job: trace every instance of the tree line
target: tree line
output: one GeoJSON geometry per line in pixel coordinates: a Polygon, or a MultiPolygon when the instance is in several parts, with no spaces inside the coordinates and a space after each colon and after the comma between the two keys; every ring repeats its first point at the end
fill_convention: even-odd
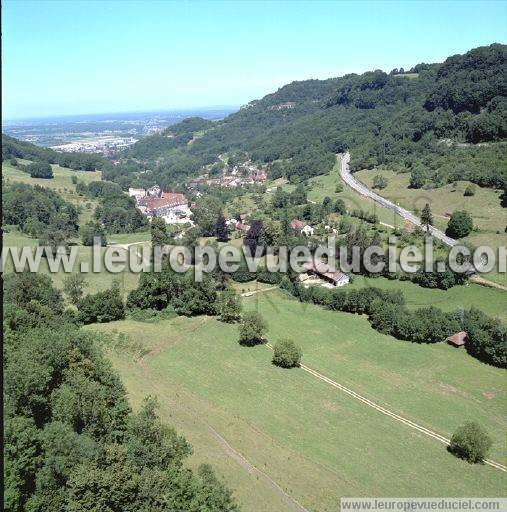
{"type": "Polygon", "coordinates": [[[157,401],[149,396],[135,414],[129,406],[125,390],[118,377],[98,347],[95,334],[81,330],[75,313],[65,307],[61,293],[54,288],[48,276],[27,273],[5,275],[4,314],[4,471],[4,507],[11,512],[34,510],[101,512],[108,510],[121,510],[125,512],[150,512],[168,510],[185,510],[191,512],[212,512],[237,511],[238,507],[230,491],[208,465],[202,465],[195,471],[189,470],[184,461],[193,451],[191,445],[171,427],[161,422],[157,415],[157,401]]]}

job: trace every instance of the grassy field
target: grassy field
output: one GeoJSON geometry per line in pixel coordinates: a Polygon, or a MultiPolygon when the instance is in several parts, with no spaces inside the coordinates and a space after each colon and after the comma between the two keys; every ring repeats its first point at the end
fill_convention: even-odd
{"type": "Polygon", "coordinates": [[[80,196],[75,191],[76,187],[71,180],[74,175],[80,181],[87,183],[101,180],[101,171],[96,171],[92,172],[76,171],[58,166],[59,165],[52,165],[54,177],[51,179],[31,178],[30,175],[13,166],[8,162],[2,162],[2,176],[6,183],[13,182],[19,182],[28,184],[33,186],[37,185],[51,189],[57,192],[67,201],[81,208],[81,213],[79,217],[79,224],[83,224],[87,222],[91,219],[96,202],[88,197],[80,196]]]}
{"type": "Polygon", "coordinates": [[[399,291],[403,293],[408,307],[413,309],[433,305],[445,311],[450,311],[460,308],[468,309],[473,306],[494,317],[498,317],[507,323],[507,295],[505,291],[476,284],[470,282],[466,285],[453,287],[449,290],[445,290],[424,288],[409,281],[389,280],[383,277],[375,278],[369,278],[361,276],[354,276],[353,283],[346,289],[358,288],[367,286],[399,291]]]}
{"type": "MultiPolygon", "coordinates": [[[[501,191],[488,188],[475,187],[475,195],[467,197],[463,195],[465,188],[471,183],[466,181],[459,181],[456,186],[450,184],[436,189],[426,190],[408,188],[410,176],[408,173],[398,174],[388,170],[362,170],[353,175],[371,188],[374,176],[380,175],[388,179],[388,186],[377,193],[419,215],[426,202],[430,204],[434,220],[434,225],[445,231],[449,218],[445,214],[457,210],[465,210],[470,213],[477,228],[465,240],[470,242],[476,246],[485,245],[496,247],[505,246],[505,229],[507,222],[507,214],[505,209],[501,207],[500,200],[501,191]]],[[[507,281],[506,276],[493,272],[483,277],[492,279],[505,285],[507,281]]]]}
{"type": "MultiPolygon", "coordinates": [[[[126,353],[110,352],[111,361],[120,372],[134,407],[138,406],[143,396],[154,393],[160,400],[162,417],[182,431],[195,448],[190,464],[210,462],[232,487],[245,511],[297,510],[274,483],[312,512],[338,510],[339,497],[349,495],[408,496],[469,496],[502,495],[507,482],[504,474],[490,467],[470,465],[451,456],[441,444],[373,410],[299,369],[283,370],[270,365],[271,353],[266,347],[244,348],[237,344],[237,328],[207,317],[179,318],[152,323],[126,321],[87,327],[115,335],[121,332],[144,344],[149,354],[137,362],[126,353]],[[237,456],[238,452],[262,473],[258,473],[237,456]]],[[[269,323],[269,340],[291,337],[302,346],[304,363],[375,401],[448,437],[467,418],[482,422],[495,440],[491,455],[501,462],[504,457],[504,408],[506,393],[502,371],[480,363],[463,352],[446,345],[421,346],[399,341],[375,332],[364,317],[328,311],[289,299],[277,291],[259,293],[243,300],[246,308],[259,310],[269,323]]]]}
{"type": "MultiPolygon", "coordinates": [[[[330,197],[334,202],[337,199],[343,199],[348,210],[363,210],[370,213],[375,213],[380,221],[391,226],[398,226],[401,222],[401,218],[388,209],[382,207],[372,200],[358,194],[343,183],[340,174],[340,159],[338,155],[336,163],[333,168],[328,174],[321,175],[310,179],[308,185],[308,199],[317,203],[321,203],[326,196],[330,197]],[[343,185],[343,190],[337,193],[335,190],[337,185],[343,185]]],[[[270,187],[274,188],[279,185],[288,192],[294,190],[295,186],[277,179],[270,187]]]]}

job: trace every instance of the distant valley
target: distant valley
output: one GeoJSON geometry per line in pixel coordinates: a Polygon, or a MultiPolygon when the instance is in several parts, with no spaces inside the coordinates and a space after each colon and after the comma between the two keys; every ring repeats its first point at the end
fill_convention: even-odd
{"type": "Polygon", "coordinates": [[[237,109],[233,107],[208,108],[162,111],[115,113],[64,116],[40,118],[7,120],[3,122],[3,132],[19,139],[61,151],[96,153],[112,154],[133,144],[143,137],[155,134],[172,125],[192,116],[199,116],[205,119],[216,121],[222,119],[237,109]]]}

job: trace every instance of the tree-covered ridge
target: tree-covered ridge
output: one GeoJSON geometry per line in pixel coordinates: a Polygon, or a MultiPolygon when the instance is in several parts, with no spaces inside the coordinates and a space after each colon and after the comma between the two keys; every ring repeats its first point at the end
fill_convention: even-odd
{"type": "Polygon", "coordinates": [[[32,186],[21,183],[4,186],[2,198],[3,224],[16,225],[21,231],[33,236],[39,236],[49,229],[61,231],[67,237],[74,235],[78,227],[78,213],[75,206],[67,202],[57,193],[49,189],[38,186],[32,186]]]}
{"type": "Polygon", "coordinates": [[[126,512],[152,512],[173,510],[195,512],[226,512],[239,510],[230,492],[214,474],[210,466],[203,465],[195,473],[184,466],[184,459],[193,451],[188,442],[170,427],[161,423],[156,414],[156,402],[148,397],[138,413],[133,414],[128,403],[125,390],[117,376],[98,348],[95,334],[81,331],[72,311],[65,311],[61,294],[53,288],[49,276],[28,273],[6,275],[4,291],[4,391],[5,395],[4,468],[4,510],[15,512],[31,510],[107,512],[115,510],[126,512]]]}
{"type": "MultiPolygon", "coordinates": [[[[167,134],[149,137],[133,146],[131,155],[137,155],[151,171],[151,179],[175,183],[202,171],[204,165],[217,161],[219,155],[243,151],[257,162],[269,165],[273,177],[284,176],[296,182],[328,172],[333,165],[335,153],[350,150],[352,155],[351,166],[353,170],[384,165],[407,173],[420,166],[431,168],[424,185],[438,185],[453,179],[444,165],[446,159],[454,159],[456,149],[452,143],[502,142],[507,137],[506,88],[505,83],[506,45],[495,44],[472,50],[464,55],[451,57],[442,64],[421,64],[413,68],[414,73],[407,74],[394,70],[389,74],[379,70],[324,80],[308,80],[289,84],[259,100],[255,100],[223,120],[211,124],[193,119],[171,127],[167,134]],[[196,128],[200,128],[201,136],[192,140],[196,128]]],[[[503,187],[503,158],[498,159],[498,149],[485,147],[478,151],[491,165],[484,169],[468,173],[470,180],[483,186],[503,187]]],[[[464,167],[476,157],[474,152],[461,151],[459,158],[464,167]]]]}
{"type": "Polygon", "coordinates": [[[13,159],[24,159],[36,162],[43,162],[51,164],[57,164],[63,167],[79,170],[89,171],[102,170],[112,164],[100,155],[94,154],[57,152],[52,149],[38,146],[28,142],[19,140],[2,133],[2,161],[13,159]]]}
{"type": "Polygon", "coordinates": [[[447,59],[439,69],[437,74],[436,87],[429,95],[425,103],[425,107],[430,110],[440,107],[446,110],[450,109],[457,113],[464,111],[478,113],[495,97],[505,97],[507,93],[507,83],[505,77],[507,61],[507,50],[505,45],[493,44],[487,47],[482,47],[471,50],[464,55],[455,55],[447,59]]]}

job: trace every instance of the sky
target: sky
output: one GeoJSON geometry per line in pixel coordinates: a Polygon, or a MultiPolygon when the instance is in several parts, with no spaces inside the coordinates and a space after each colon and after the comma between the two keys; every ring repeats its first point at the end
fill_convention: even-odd
{"type": "Polygon", "coordinates": [[[78,114],[180,109],[213,106],[238,106],[265,95],[294,80],[331,77],[374,69],[408,68],[420,62],[442,62],[447,56],[479,46],[507,40],[507,2],[503,1],[318,2],[314,1],[283,2],[143,1],[44,1],[4,0],[2,12],[2,118],[6,119],[78,114]]]}

